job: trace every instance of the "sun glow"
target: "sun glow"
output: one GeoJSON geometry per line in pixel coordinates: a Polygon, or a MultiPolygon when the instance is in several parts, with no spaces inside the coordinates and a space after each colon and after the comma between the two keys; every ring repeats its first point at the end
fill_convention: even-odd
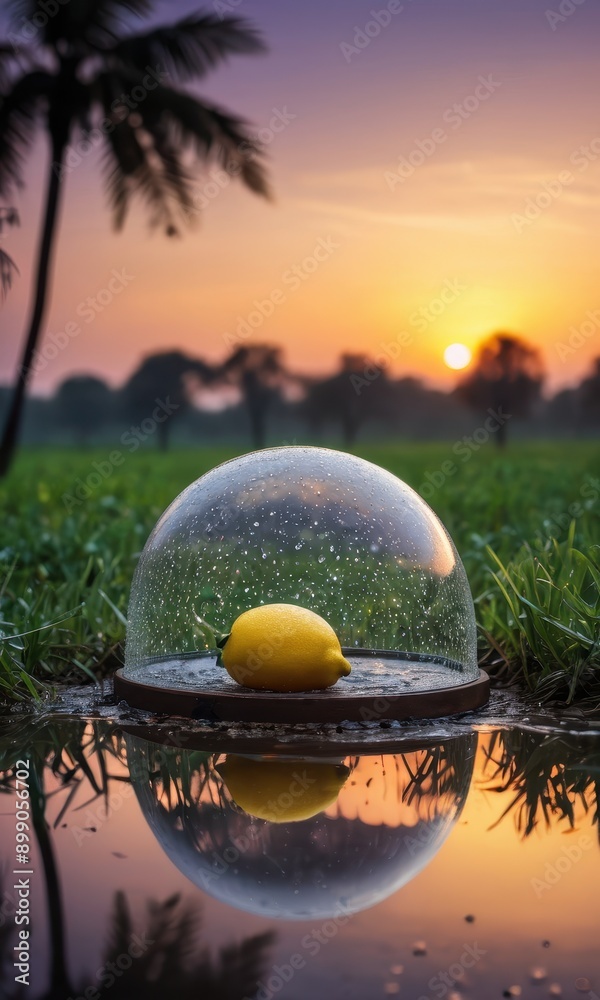
{"type": "Polygon", "coordinates": [[[453,343],[446,348],[444,352],[444,360],[446,365],[453,370],[457,370],[464,369],[470,363],[472,356],[472,352],[466,345],[459,343],[453,343]]]}

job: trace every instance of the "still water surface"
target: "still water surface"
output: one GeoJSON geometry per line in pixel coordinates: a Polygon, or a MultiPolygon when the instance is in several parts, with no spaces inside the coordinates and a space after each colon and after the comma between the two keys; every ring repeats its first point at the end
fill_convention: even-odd
{"type": "Polygon", "coordinates": [[[177,998],[361,1000],[395,995],[406,1000],[514,997],[600,998],[600,863],[598,809],[600,738],[486,727],[435,740],[426,733],[390,750],[349,754],[339,747],[295,757],[234,752],[175,737],[165,744],[148,739],[142,727],[60,718],[4,721],[0,730],[0,834],[2,998],[177,998]],[[24,929],[31,931],[22,957],[29,985],[16,983],[15,945],[24,929]],[[17,861],[17,805],[23,824],[29,867],[17,861]]]}

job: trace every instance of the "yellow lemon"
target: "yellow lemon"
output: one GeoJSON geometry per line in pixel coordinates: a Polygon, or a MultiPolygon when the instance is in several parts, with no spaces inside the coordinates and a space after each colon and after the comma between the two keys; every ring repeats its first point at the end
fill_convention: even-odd
{"type": "Polygon", "coordinates": [[[334,803],[350,772],[349,768],[342,764],[297,760],[272,760],[256,759],[235,755],[227,755],[226,761],[216,766],[235,803],[249,815],[275,823],[280,823],[304,820],[316,815],[334,803]]]}
{"type": "Polygon", "coordinates": [[[340,677],[350,673],[351,667],[343,655],[339,641],[333,629],[323,618],[308,609],[288,604],[267,604],[246,611],[235,620],[230,633],[222,647],[221,659],[231,677],[240,684],[253,689],[294,692],[328,688],[336,683],[340,677]]]}

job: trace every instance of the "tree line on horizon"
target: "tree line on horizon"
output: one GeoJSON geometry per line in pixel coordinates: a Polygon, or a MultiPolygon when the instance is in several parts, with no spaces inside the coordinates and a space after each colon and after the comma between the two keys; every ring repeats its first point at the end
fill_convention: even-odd
{"type": "MultiPolygon", "coordinates": [[[[544,376],[538,352],[519,337],[501,331],[484,340],[475,359],[451,393],[427,388],[418,377],[392,377],[386,365],[365,353],[343,353],[334,374],[317,378],[296,373],[287,367],[281,346],[261,342],[237,347],[221,362],[214,364],[178,350],[148,354],[121,388],[113,389],[96,375],[83,374],[66,378],[49,401],[31,399],[30,439],[36,437],[36,425],[44,425],[45,440],[70,440],[82,446],[114,434],[115,430],[141,426],[140,443],[151,437],[162,450],[167,449],[174,431],[186,429],[192,441],[220,429],[224,436],[249,437],[254,447],[263,448],[276,425],[281,439],[281,428],[301,428],[308,439],[339,438],[351,448],[369,424],[381,434],[434,439],[494,421],[494,442],[504,447],[512,418],[529,420],[527,425],[548,436],[592,434],[600,428],[600,357],[595,361],[592,372],[577,387],[563,390],[547,400],[542,394],[544,376]],[[208,413],[205,392],[221,399],[221,409],[208,413]],[[162,405],[160,419],[155,409],[162,405]],[[150,434],[142,431],[154,425],[150,434]]],[[[6,407],[6,399],[0,394],[0,411],[6,407]]]]}

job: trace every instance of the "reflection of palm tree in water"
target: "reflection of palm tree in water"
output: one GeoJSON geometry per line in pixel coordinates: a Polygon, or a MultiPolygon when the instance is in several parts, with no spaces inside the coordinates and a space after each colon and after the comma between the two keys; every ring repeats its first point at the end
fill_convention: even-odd
{"type": "MultiPolygon", "coordinates": [[[[48,769],[70,792],[54,823],[55,829],[72,804],[79,782],[91,787],[93,799],[103,798],[107,804],[112,782],[130,779],[110,773],[107,759],[118,757],[119,735],[107,733],[101,723],[89,724],[85,721],[61,720],[32,729],[30,722],[26,739],[20,721],[8,725],[0,745],[0,791],[14,792],[15,746],[28,746],[31,823],[38,847],[45,883],[51,959],[47,988],[39,996],[39,1000],[62,1000],[81,995],[92,985],[100,995],[110,986],[110,1000],[163,1000],[165,989],[176,990],[178,1000],[201,996],[203,1000],[238,1000],[254,991],[265,967],[267,949],[275,937],[270,931],[223,947],[215,959],[207,947],[199,947],[200,910],[176,895],[162,903],[151,900],[147,902],[147,916],[143,924],[135,926],[124,893],[116,892],[101,968],[106,975],[75,985],[68,971],[66,957],[66,925],[61,885],[45,810],[48,794],[44,786],[44,769],[48,769]],[[98,775],[90,768],[87,756],[91,749],[99,761],[98,775]]],[[[0,1000],[18,1000],[31,995],[29,987],[15,985],[13,964],[14,921],[0,922],[0,1000]]],[[[0,897],[9,898],[0,881],[0,897]]]]}
{"type": "MultiPolygon", "coordinates": [[[[31,822],[41,861],[46,889],[47,910],[49,926],[51,963],[49,978],[50,989],[46,996],[47,1000],[68,996],[71,988],[66,961],[65,921],[60,881],[45,811],[48,796],[44,784],[44,773],[47,768],[62,785],[69,790],[66,801],[55,822],[56,827],[71,804],[81,782],[90,784],[94,798],[102,796],[107,800],[111,781],[116,779],[108,772],[106,757],[110,752],[110,745],[104,741],[104,735],[96,725],[90,727],[85,720],[72,720],[58,719],[49,723],[44,720],[37,724],[17,719],[5,722],[0,748],[0,791],[12,794],[15,788],[15,747],[27,747],[26,756],[29,762],[29,789],[31,808],[31,822]],[[90,747],[96,750],[100,764],[100,777],[98,780],[89,765],[87,754],[90,747]]],[[[7,997],[20,994],[4,993],[7,997]]]]}
{"type": "Polygon", "coordinates": [[[162,904],[148,902],[147,928],[142,934],[136,934],[124,895],[118,892],[115,897],[110,939],[104,955],[105,969],[129,964],[123,957],[128,957],[136,944],[138,953],[150,942],[142,954],[133,956],[130,967],[111,986],[111,998],[129,1000],[139,995],[146,1000],[163,1000],[166,987],[177,994],[178,1000],[196,999],[209,1000],[237,1000],[252,993],[264,972],[266,948],[274,941],[274,935],[269,932],[244,939],[241,943],[228,945],[221,949],[217,958],[212,957],[208,948],[198,948],[199,908],[191,904],[181,903],[179,895],[175,895],[162,904]]]}
{"type": "MultiPolygon", "coordinates": [[[[108,937],[99,968],[93,977],[74,984],[65,971],[61,981],[53,973],[49,989],[41,994],[38,1000],[66,1000],[74,996],[82,996],[93,987],[101,997],[104,990],[110,990],[111,1000],[163,1000],[166,989],[176,992],[178,1000],[238,1000],[252,994],[264,973],[267,948],[274,942],[274,935],[270,932],[250,937],[221,949],[217,957],[213,957],[208,948],[198,946],[199,908],[175,895],[163,902],[148,901],[146,921],[138,926],[133,922],[125,894],[116,892],[108,932],[108,937]]],[[[11,925],[7,924],[0,931],[0,946],[3,954],[12,952],[11,925]]],[[[2,986],[1,1000],[19,1000],[29,994],[28,987],[19,987],[10,992],[2,986]]],[[[5,965],[12,967],[12,958],[5,965]]],[[[51,919],[58,919],[54,911],[51,919]]]]}

